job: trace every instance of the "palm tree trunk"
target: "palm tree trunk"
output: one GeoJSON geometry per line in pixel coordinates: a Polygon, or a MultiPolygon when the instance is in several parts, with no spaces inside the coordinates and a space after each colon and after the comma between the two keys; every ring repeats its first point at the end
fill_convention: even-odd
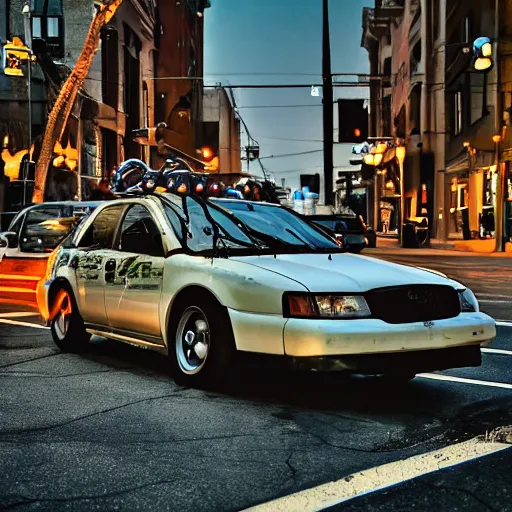
{"type": "Polygon", "coordinates": [[[45,131],[40,154],[36,164],[35,177],[35,185],[32,199],[33,203],[40,203],[44,201],[45,189],[49,167],[52,161],[53,152],[56,142],[60,140],[79,91],[87,77],[100,41],[101,30],[111,19],[121,4],[123,0],[104,0],[104,4],[94,17],[85,40],[84,47],[74,68],[62,87],[50,113],[45,131]]]}

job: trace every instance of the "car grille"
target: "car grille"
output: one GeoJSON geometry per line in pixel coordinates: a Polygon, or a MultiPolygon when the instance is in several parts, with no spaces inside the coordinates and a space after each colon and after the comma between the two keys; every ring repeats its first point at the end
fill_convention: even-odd
{"type": "Polygon", "coordinates": [[[412,285],[399,287],[378,289],[368,292],[365,297],[373,317],[391,324],[432,321],[457,317],[461,312],[458,292],[450,286],[436,285],[412,285]]]}

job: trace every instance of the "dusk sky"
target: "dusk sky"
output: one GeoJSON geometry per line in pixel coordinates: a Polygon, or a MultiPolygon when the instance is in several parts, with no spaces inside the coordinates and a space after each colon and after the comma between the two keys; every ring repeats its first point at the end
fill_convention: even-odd
{"type": "MultiPolygon", "coordinates": [[[[205,12],[205,83],[209,85],[218,82],[224,84],[321,84],[322,12],[322,0],[212,0],[212,7],[205,12]]],[[[286,186],[296,186],[294,171],[309,173],[322,171],[322,117],[321,98],[312,97],[309,89],[250,90],[244,89],[235,92],[237,104],[252,136],[259,142],[265,167],[274,172],[277,179],[286,178],[286,186]],[[311,154],[277,158],[266,158],[267,156],[319,150],[311,154]],[[282,108],[284,105],[309,105],[305,107],[282,108]],[[277,104],[278,108],[259,108],[277,104]]],[[[368,73],[368,53],[361,46],[362,7],[372,5],[372,0],[330,0],[330,12],[332,73],[368,73]]],[[[347,167],[351,146],[336,145],[334,165],[347,167]]],[[[336,88],[335,97],[368,97],[367,88],[336,88]]],[[[337,113],[335,109],[335,138],[337,134],[337,113]]],[[[251,171],[260,167],[256,163],[251,163],[251,171]]],[[[243,132],[243,145],[248,140],[243,132]]]]}

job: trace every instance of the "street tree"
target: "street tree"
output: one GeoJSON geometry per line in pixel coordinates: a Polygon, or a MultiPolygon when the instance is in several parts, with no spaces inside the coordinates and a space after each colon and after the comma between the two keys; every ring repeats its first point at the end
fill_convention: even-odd
{"type": "Polygon", "coordinates": [[[45,131],[39,156],[36,163],[35,174],[35,183],[32,201],[37,204],[44,201],[45,190],[49,168],[53,158],[53,151],[56,143],[61,139],[77,96],[91,68],[95,54],[99,46],[102,28],[110,21],[121,4],[124,0],[103,0],[92,21],[81,53],[72,71],[61,88],[50,113],[45,131]]]}

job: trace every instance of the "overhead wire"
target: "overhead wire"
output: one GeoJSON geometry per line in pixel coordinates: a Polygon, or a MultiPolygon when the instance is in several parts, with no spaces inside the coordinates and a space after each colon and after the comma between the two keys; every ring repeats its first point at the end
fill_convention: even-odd
{"type": "Polygon", "coordinates": [[[285,154],[271,155],[260,157],[260,159],[264,159],[279,158],[286,157],[297,156],[316,153],[321,152],[323,152],[323,149],[317,149],[319,150],[314,150],[299,152],[285,154]]]}

